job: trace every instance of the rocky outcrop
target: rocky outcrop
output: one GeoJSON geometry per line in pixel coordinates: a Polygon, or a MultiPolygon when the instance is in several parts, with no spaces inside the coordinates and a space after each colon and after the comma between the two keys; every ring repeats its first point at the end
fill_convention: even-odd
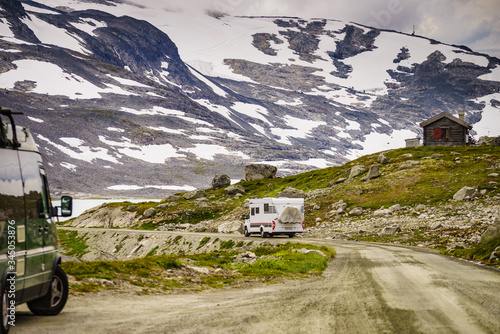
{"type": "Polygon", "coordinates": [[[105,205],[88,210],[83,213],[74,220],[68,224],[68,226],[79,227],[102,227],[107,228],[118,227],[122,228],[131,226],[137,222],[136,212],[130,212],[125,210],[121,207],[108,207],[105,205]]]}
{"type": "Polygon", "coordinates": [[[245,180],[248,181],[263,179],[269,178],[273,178],[276,176],[277,168],[277,167],[271,165],[265,164],[253,164],[245,166],[245,180]]]}
{"type": "Polygon", "coordinates": [[[456,248],[469,248],[480,243],[486,243],[500,236],[500,194],[491,197],[477,198],[467,201],[451,201],[447,204],[437,206],[420,204],[411,206],[403,206],[396,204],[388,208],[383,207],[377,210],[355,208],[351,208],[343,201],[332,204],[332,209],[315,227],[307,228],[304,237],[320,237],[338,239],[347,239],[366,235],[387,237],[393,235],[398,236],[399,243],[415,237],[414,232],[419,231],[419,236],[416,241],[409,242],[406,244],[425,247],[444,247],[450,250],[456,248]]]}

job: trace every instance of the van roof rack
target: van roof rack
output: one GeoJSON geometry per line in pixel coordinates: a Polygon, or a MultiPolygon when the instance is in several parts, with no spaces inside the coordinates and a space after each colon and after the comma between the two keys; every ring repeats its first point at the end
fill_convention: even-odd
{"type": "Polygon", "coordinates": [[[4,148],[11,144],[12,148],[15,149],[19,148],[21,145],[17,138],[17,133],[13,115],[22,115],[22,112],[16,112],[9,109],[5,109],[2,107],[0,107],[0,115],[7,116],[11,124],[13,136],[11,143],[7,137],[7,129],[4,129],[3,123],[0,118],[0,147],[4,148]]]}

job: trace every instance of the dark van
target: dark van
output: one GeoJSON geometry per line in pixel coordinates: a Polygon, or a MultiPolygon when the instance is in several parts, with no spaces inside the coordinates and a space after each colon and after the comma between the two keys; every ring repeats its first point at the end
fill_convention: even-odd
{"type": "Polygon", "coordinates": [[[49,192],[47,178],[41,155],[28,128],[16,126],[13,117],[16,113],[8,109],[0,108],[0,275],[1,291],[0,295],[1,323],[1,333],[8,333],[10,326],[15,325],[15,306],[26,302],[30,310],[37,315],[56,315],[62,310],[66,303],[68,295],[68,281],[65,273],[60,266],[62,256],[57,252],[58,240],[54,216],[71,216],[72,206],[72,197],[62,196],[60,207],[52,207],[49,192]]]}

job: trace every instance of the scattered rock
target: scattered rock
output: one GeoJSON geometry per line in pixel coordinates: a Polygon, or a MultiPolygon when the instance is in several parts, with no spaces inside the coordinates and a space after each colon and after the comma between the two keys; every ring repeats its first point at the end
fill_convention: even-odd
{"type": "Polygon", "coordinates": [[[389,216],[393,213],[392,212],[390,209],[386,209],[383,207],[381,207],[381,208],[375,211],[374,210],[373,216],[376,217],[389,216]]]}
{"type": "Polygon", "coordinates": [[[322,251],[313,249],[307,249],[303,248],[301,249],[295,250],[295,252],[308,254],[309,253],[316,253],[323,256],[323,257],[327,257],[326,256],[322,251]]]}
{"type": "Polygon", "coordinates": [[[296,189],[292,187],[287,187],[286,189],[281,192],[280,191],[277,195],[277,197],[296,198],[306,198],[306,194],[304,191],[296,189]]]}
{"type": "Polygon", "coordinates": [[[184,194],[183,197],[184,199],[188,200],[199,199],[197,198],[207,197],[207,195],[205,191],[203,190],[193,190],[195,191],[191,191],[184,194]]]}
{"type": "Polygon", "coordinates": [[[468,187],[466,186],[464,187],[454,194],[453,199],[455,201],[461,201],[470,200],[474,198],[478,195],[478,187],[468,187]]]}
{"type": "Polygon", "coordinates": [[[253,164],[245,166],[245,180],[248,181],[263,179],[268,178],[274,178],[278,169],[274,166],[265,164],[253,164]]]}
{"type": "Polygon", "coordinates": [[[231,184],[231,179],[228,175],[222,174],[216,174],[212,180],[211,185],[213,190],[214,190],[227,187],[228,186],[231,184]]]}
{"type": "Polygon", "coordinates": [[[380,164],[387,164],[388,162],[388,160],[384,153],[381,153],[378,157],[377,162],[380,164]]]}
{"type": "Polygon", "coordinates": [[[392,206],[388,209],[392,212],[390,213],[394,213],[402,210],[403,209],[400,204],[396,204],[392,206]]]}
{"type": "Polygon", "coordinates": [[[334,235],[332,239],[337,240],[344,240],[342,241],[350,240],[351,238],[350,236],[343,234],[338,234],[334,235]]]}
{"type": "Polygon", "coordinates": [[[174,195],[170,195],[165,198],[166,201],[168,201],[172,202],[179,201],[183,198],[180,196],[174,195]]]}
{"type": "Polygon", "coordinates": [[[257,261],[258,259],[258,258],[253,252],[249,251],[246,251],[248,252],[237,254],[234,258],[234,262],[237,263],[247,263],[251,264],[257,261]]]}
{"type": "Polygon", "coordinates": [[[240,233],[241,235],[243,227],[241,222],[237,221],[234,221],[230,222],[224,223],[220,225],[217,227],[218,233],[240,233]]]}
{"type": "Polygon", "coordinates": [[[364,165],[356,165],[351,168],[350,173],[348,179],[350,180],[362,173],[364,171],[365,167],[364,165]]]}
{"type": "Polygon", "coordinates": [[[497,216],[494,223],[488,227],[488,228],[483,234],[481,237],[480,242],[481,244],[485,244],[496,238],[500,237],[500,216],[497,216]]]}
{"type": "Polygon", "coordinates": [[[156,215],[157,211],[155,208],[150,208],[146,210],[145,210],[143,214],[143,217],[148,218],[152,217],[152,216],[156,215]]]}
{"type": "Polygon", "coordinates": [[[239,184],[234,184],[236,185],[231,185],[225,188],[224,190],[224,194],[227,196],[234,196],[238,194],[245,194],[245,190],[243,186],[239,184]]]}
{"type": "Polygon", "coordinates": [[[400,227],[394,226],[392,227],[385,227],[379,234],[380,236],[389,235],[394,235],[401,232],[401,231],[400,227]]]}
{"type": "Polygon", "coordinates": [[[378,164],[373,164],[375,165],[371,165],[368,172],[362,179],[362,181],[367,181],[372,179],[377,178],[381,176],[380,169],[378,164]]]}
{"type": "Polygon", "coordinates": [[[499,246],[497,247],[496,247],[494,251],[492,253],[489,259],[491,261],[493,261],[500,260],[500,246],[499,246]]]}
{"type": "Polygon", "coordinates": [[[353,209],[349,212],[349,215],[354,216],[359,216],[363,214],[364,212],[363,208],[359,207],[357,207],[353,209]]]}
{"type": "Polygon", "coordinates": [[[431,230],[436,230],[440,228],[442,228],[442,224],[438,222],[434,222],[430,227],[431,230]]]}
{"type": "Polygon", "coordinates": [[[489,177],[496,178],[500,175],[497,173],[492,173],[487,176],[489,177]]]}

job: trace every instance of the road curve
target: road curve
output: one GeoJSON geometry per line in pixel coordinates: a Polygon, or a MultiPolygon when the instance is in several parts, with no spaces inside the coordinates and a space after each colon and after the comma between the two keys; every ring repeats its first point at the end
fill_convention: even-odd
{"type": "Polygon", "coordinates": [[[15,327],[11,333],[185,333],[431,333],[500,333],[500,273],[466,262],[443,256],[431,250],[391,245],[317,240],[306,241],[333,246],[337,251],[337,255],[321,278],[247,289],[235,288],[184,294],[140,296],[107,292],[77,296],[71,296],[64,311],[56,317],[34,317],[24,305],[18,308],[15,327]]]}

